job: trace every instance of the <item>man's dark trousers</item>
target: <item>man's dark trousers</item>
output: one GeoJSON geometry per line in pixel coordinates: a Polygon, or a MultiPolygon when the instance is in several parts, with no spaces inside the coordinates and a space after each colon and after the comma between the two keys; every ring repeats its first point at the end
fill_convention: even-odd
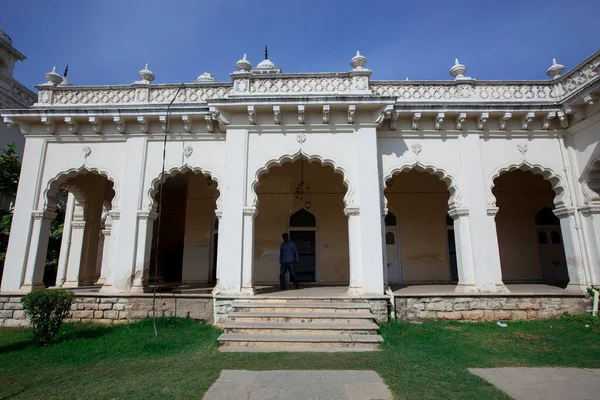
{"type": "Polygon", "coordinates": [[[290,280],[297,288],[299,286],[294,275],[293,269],[294,270],[292,261],[288,263],[284,262],[280,262],[280,276],[279,274],[280,281],[280,287],[282,290],[286,288],[286,271],[287,273],[289,270],[290,280]]]}

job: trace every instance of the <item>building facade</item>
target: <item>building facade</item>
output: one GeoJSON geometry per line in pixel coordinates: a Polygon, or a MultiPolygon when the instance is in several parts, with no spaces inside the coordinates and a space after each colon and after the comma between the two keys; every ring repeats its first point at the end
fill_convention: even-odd
{"type": "Polygon", "coordinates": [[[215,285],[214,294],[252,296],[259,285],[278,283],[280,234],[288,231],[301,252],[296,274],[304,282],[347,286],[348,295],[382,295],[391,284],[451,284],[458,293],[507,293],[506,283],[549,284],[582,293],[588,285],[600,284],[600,78],[600,53],[596,53],[562,76],[564,67],[554,62],[547,72],[551,79],[540,81],[479,81],[465,76],[466,67],[456,60],[449,81],[372,81],[366,58],[357,53],[348,72],[285,74],[267,58],[253,68],[246,56],[237,63],[230,82],[217,82],[209,72],[186,84],[153,84],[154,74],[145,66],[135,84],[116,86],[72,86],[55,72],[48,73],[32,108],[1,111],[6,125],[19,128],[26,139],[24,159],[1,290],[5,292],[24,292],[41,289],[51,220],[55,219],[58,193],[67,190],[64,232],[55,286],[67,288],[93,286],[106,293],[140,293],[152,284],[215,285]]]}
{"type": "MultiPolygon", "coordinates": [[[[25,56],[13,47],[11,37],[5,33],[0,26],[0,110],[9,109],[22,109],[30,107],[37,99],[37,95],[13,78],[14,70],[16,62],[26,60],[25,56]]],[[[25,139],[18,128],[10,128],[3,124],[0,128],[0,149],[3,149],[6,144],[15,144],[17,154],[22,158],[25,139]]],[[[9,210],[15,201],[14,194],[1,192],[0,190],[0,210],[9,210]]]]}

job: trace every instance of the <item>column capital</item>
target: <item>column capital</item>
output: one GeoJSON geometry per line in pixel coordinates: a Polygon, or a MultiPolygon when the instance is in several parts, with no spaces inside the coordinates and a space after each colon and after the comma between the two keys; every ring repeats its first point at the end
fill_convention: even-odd
{"type": "Polygon", "coordinates": [[[223,211],[220,209],[216,209],[215,212],[215,216],[220,220],[222,219],[223,211]]]}
{"type": "Polygon", "coordinates": [[[256,217],[258,210],[256,207],[243,207],[243,215],[246,216],[252,217],[256,217]]]}
{"type": "Polygon", "coordinates": [[[584,216],[588,216],[596,214],[600,214],[600,204],[589,204],[587,205],[579,208],[579,210],[584,216]]]}
{"type": "Polygon", "coordinates": [[[158,217],[158,213],[157,213],[153,211],[138,211],[137,214],[138,219],[141,220],[148,220],[153,221],[158,217]]]}
{"type": "Polygon", "coordinates": [[[469,216],[469,209],[465,207],[457,207],[449,210],[448,215],[455,220],[461,217],[465,217],[469,216]]]}
{"type": "Polygon", "coordinates": [[[45,219],[52,220],[56,218],[57,214],[57,213],[46,210],[35,210],[37,211],[32,211],[31,215],[34,220],[40,220],[45,219]]]}
{"type": "Polygon", "coordinates": [[[120,212],[116,210],[112,210],[108,212],[108,214],[112,220],[119,220],[120,218],[120,212]]]}
{"type": "Polygon", "coordinates": [[[575,212],[575,208],[573,207],[569,207],[563,206],[553,210],[553,212],[559,219],[566,218],[573,216],[575,212]]]}
{"type": "Polygon", "coordinates": [[[71,227],[74,229],[85,229],[86,227],[86,221],[84,220],[73,220],[71,223],[71,227]]]}
{"type": "Polygon", "coordinates": [[[497,207],[488,207],[487,210],[487,215],[493,217],[495,217],[499,210],[499,208],[497,207]]]}
{"type": "Polygon", "coordinates": [[[346,206],[344,209],[344,213],[347,217],[354,216],[359,216],[360,214],[360,207],[356,206],[346,206]]]}

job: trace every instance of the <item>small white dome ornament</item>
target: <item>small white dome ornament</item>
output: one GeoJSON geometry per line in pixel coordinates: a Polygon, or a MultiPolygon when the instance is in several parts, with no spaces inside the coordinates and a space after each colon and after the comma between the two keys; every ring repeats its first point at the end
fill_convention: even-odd
{"type": "Polygon", "coordinates": [[[272,61],[268,59],[263,59],[256,67],[256,69],[276,69],[276,67],[272,61]]]}
{"type": "Polygon", "coordinates": [[[359,51],[357,51],[355,56],[351,59],[350,64],[353,68],[354,71],[358,71],[366,69],[363,67],[365,66],[367,62],[367,58],[361,55],[359,51]]]}
{"type": "Polygon", "coordinates": [[[59,75],[56,71],[56,67],[53,67],[52,71],[48,73],[44,74],[47,81],[47,85],[54,86],[61,84],[63,81],[63,77],[59,75]]]}
{"type": "Polygon", "coordinates": [[[450,75],[456,79],[461,79],[465,78],[464,74],[466,71],[467,67],[464,65],[459,63],[459,61],[456,57],[454,66],[449,71],[450,75]]]}
{"type": "Polygon", "coordinates": [[[73,84],[69,81],[68,80],[66,77],[62,77],[62,82],[58,85],[61,86],[73,86],[73,84]]]}
{"type": "Polygon", "coordinates": [[[551,61],[553,62],[551,66],[547,69],[546,74],[547,75],[554,79],[556,79],[560,77],[563,72],[565,68],[565,66],[557,63],[555,58],[551,61]]]}
{"type": "Polygon", "coordinates": [[[240,72],[249,72],[252,68],[251,63],[247,60],[247,56],[248,55],[244,54],[243,58],[236,63],[236,69],[240,72]]]}
{"type": "Polygon", "coordinates": [[[216,80],[214,76],[209,72],[204,72],[195,80],[198,82],[215,82],[216,80]]]}
{"type": "Polygon", "coordinates": [[[146,63],[144,69],[140,70],[138,74],[138,75],[142,80],[141,84],[142,83],[146,83],[150,84],[155,78],[154,72],[153,74],[148,68],[148,63],[146,63]]]}

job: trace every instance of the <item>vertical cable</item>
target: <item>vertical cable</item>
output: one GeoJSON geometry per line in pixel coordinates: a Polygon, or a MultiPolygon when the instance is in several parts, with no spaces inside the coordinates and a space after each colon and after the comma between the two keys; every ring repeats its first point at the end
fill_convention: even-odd
{"type": "Polygon", "coordinates": [[[152,317],[154,333],[154,337],[158,337],[158,333],[156,323],[156,303],[157,283],[157,279],[159,248],[162,211],[163,186],[165,178],[164,176],[165,172],[166,148],[169,121],[170,109],[177,96],[185,83],[181,83],[173,98],[167,107],[164,138],[163,144],[162,168],[160,177],[159,192],[157,210],[158,214],[156,235],[155,242],[155,254],[154,277],[154,281],[152,303],[152,317]]]}

